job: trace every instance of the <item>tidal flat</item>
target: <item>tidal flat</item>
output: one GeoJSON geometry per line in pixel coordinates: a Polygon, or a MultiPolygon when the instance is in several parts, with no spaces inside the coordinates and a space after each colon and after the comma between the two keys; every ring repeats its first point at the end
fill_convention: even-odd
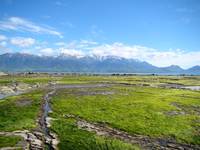
{"type": "Polygon", "coordinates": [[[105,75],[53,74],[40,73],[36,74],[17,74],[0,76],[0,149],[33,149],[88,150],[120,150],[149,149],[200,149],[200,76],[170,76],[136,75],[105,75]]]}

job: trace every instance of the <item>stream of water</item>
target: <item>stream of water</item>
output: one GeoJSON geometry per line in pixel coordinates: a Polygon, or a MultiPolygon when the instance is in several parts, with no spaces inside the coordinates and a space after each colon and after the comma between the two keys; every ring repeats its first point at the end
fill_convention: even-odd
{"type": "Polygon", "coordinates": [[[197,91],[200,90],[200,86],[185,86],[181,88],[186,89],[188,89],[197,91]]]}
{"type": "Polygon", "coordinates": [[[9,94],[0,94],[0,100],[6,98],[10,96],[14,96],[19,95],[25,93],[23,92],[18,92],[20,91],[9,94]]]}
{"type": "Polygon", "coordinates": [[[46,148],[49,150],[54,150],[54,149],[51,143],[48,143],[47,140],[48,138],[51,142],[52,136],[51,137],[50,132],[47,126],[46,119],[48,117],[48,113],[52,111],[52,110],[49,103],[50,99],[50,95],[51,97],[55,92],[55,90],[52,91],[46,94],[44,98],[45,102],[43,106],[43,115],[42,115],[40,123],[41,123],[41,127],[42,129],[46,140],[45,141],[46,148]]]}

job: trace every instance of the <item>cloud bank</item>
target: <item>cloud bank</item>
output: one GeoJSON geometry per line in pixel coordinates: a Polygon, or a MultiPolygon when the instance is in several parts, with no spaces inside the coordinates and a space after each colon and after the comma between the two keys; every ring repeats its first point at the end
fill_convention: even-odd
{"type": "Polygon", "coordinates": [[[16,37],[15,38],[11,38],[10,43],[17,46],[22,47],[28,47],[34,44],[35,43],[35,39],[31,38],[16,37]]]}
{"type": "Polygon", "coordinates": [[[187,51],[182,50],[178,49],[174,50],[167,50],[163,51],[143,46],[137,45],[129,46],[131,45],[126,45],[122,43],[115,43],[111,44],[106,44],[95,47],[91,50],[91,54],[97,55],[100,56],[109,56],[109,55],[126,58],[129,59],[138,59],[144,61],[146,61],[156,66],[162,67],[172,65],[178,65],[184,68],[187,68],[196,65],[200,65],[200,51],[187,52],[187,51]]]}
{"type": "Polygon", "coordinates": [[[9,38],[3,35],[0,35],[0,53],[12,51],[7,47],[8,43],[17,46],[20,50],[19,51],[38,55],[51,56],[71,56],[79,58],[86,56],[94,56],[99,58],[109,56],[113,56],[120,57],[128,59],[135,59],[147,62],[151,64],[159,67],[163,67],[173,65],[178,65],[185,69],[196,65],[200,65],[200,51],[189,51],[177,49],[173,50],[172,49],[166,50],[161,50],[143,46],[139,45],[128,45],[123,43],[117,42],[109,44],[100,44],[94,41],[84,40],[76,41],[72,41],[67,43],[62,41],[54,43],[48,44],[50,43],[36,41],[35,39],[28,37],[17,37],[9,38]]]}
{"type": "Polygon", "coordinates": [[[4,41],[7,40],[7,37],[3,35],[0,35],[0,41],[4,41]]]}
{"type": "Polygon", "coordinates": [[[154,65],[159,67],[163,67],[171,65],[178,65],[184,68],[188,68],[196,65],[200,65],[200,51],[187,51],[178,49],[172,50],[173,49],[165,50],[160,50],[152,48],[139,45],[128,45],[121,43],[118,42],[110,44],[98,44],[94,42],[86,41],[88,42],[79,41],[81,42],[75,41],[73,41],[69,43],[60,43],[56,45],[61,47],[54,50],[57,54],[61,54],[66,55],[78,57],[89,56],[95,56],[100,57],[113,56],[120,57],[128,59],[137,59],[142,61],[146,61],[154,65]]]}
{"type": "Polygon", "coordinates": [[[12,31],[29,32],[43,34],[48,34],[60,37],[61,38],[63,37],[62,34],[51,27],[47,26],[43,27],[45,26],[40,26],[35,23],[29,21],[25,19],[18,17],[11,17],[0,21],[0,30],[7,31],[12,31]]]}

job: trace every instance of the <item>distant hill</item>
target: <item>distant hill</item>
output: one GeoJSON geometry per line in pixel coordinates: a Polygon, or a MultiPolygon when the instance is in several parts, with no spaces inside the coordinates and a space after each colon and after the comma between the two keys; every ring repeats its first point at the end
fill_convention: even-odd
{"type": "Polygon", "coordinates": [[[185,70],[180,67],[176,65],[171,65],[171,66],[159,68],[163,71],[161,72],[168,73],[174,73],[181,74],[185,72],[185,70]]]}
{"type": "Polygon", "coordinates": [[[22,71],[26,71],[49,72],[79,72],[102,73],[156,73],[177,74],[181,74],[185,73],[192,74],[200,74],[200,66],[195,66],[187,70],[182,69],[178,66],[173,65],[168,67],[157,67],[150,64],[146,62],[133,59],[127,59],[119,57],[111,56],[103,57],[91,56],[87,56],[79,58],[72,56],[64,56],[66,55],[54,57],[42,56],[33,55],[20,53],[8,53],[0,55],[0,71],[9,71],[13,72],[17,71],[21,72],[22,71]]]}
{"type": "Polygon", "coordinates": [[[192,67],[186,70],[186,72],[192,74],[196,74],[200,75],[200,66],[198,65],[193,67],[192,67]]]}

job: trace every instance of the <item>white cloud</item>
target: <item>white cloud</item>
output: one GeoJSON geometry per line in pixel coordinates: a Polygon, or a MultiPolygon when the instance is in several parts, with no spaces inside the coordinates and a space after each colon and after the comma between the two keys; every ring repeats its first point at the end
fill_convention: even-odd
{"type": "Polygon", "coordinates": [[[3,35],[0,35],[0,41],[8,40],[7,39],[7,37],[3,35]]]}
{"type": "Polygon", "coordinates": [[[135,59],[148,62],[154,65],[159,67],[163,67],[171,65],[178,65],[184,68],[192,67],[192,66],[196,65],[200,65],[200,51],[186,51],[178,49],[172,50],[173,49],[165,50],[160,50],[148,47],[137,45],[128,45],[121,43],[105,44],[99,45],[98,43],[94,42],[95,43],[86,40],[82,40],[80,41],[74,41],[67,43],[61,42],[57,43],[57,46],[60,46],[57,51],[61,53],[69,56],[82,57],[88,55],[95,55],[99,57],[108,56],[114,56],[121,57],[129,59],[135,59]]]}
{"type": "Polygon", "coordinates": [[[7,43],[6,41],[2,41],[1,43],[0,41],[0,45],[3,47],[6,47],[7,43]]]}
{"type": "Polygon", "coordinates": [[[81,44],[92,45],[97,45],[98,43],[94,41],[85,40],[81,40],[80,42],[81,44]]]}
{"type": "Polygon", "coordinates": [[[156,66],[162,67],[172,65],[178,65],[184,68],[187,68],[196,65],[200,65],[200,51],[189,52],[177,49],[178,50],[172,50],[162,51],[155,49],[147,47],[136,45],[131,46],[129,45],[125,45],[122,43],[114,43],[112,44],[106,44],[99,46],[93,48],[90,52],[91,55],[104,56],[111,56],[109,55],[131,59],[129,58],[138,59],[144,61],[146,61],[156,66]]]}
{"type": "Polygon", "coordinates": [[[72,49],[63,48],[59,48],[59,50],[62,56],[63,55],[71,56],[75,57],[80,58],[85,56],[85,53],[83,51],[72,49]]]}
{"type": "Polygon", "coordinates": [[[8,53],[12,52],[12,50],[0,44],[0,54],[8,53]]]}
{"type": "Polygon", "coordinates": [[[67,43],[63,42],[58,42],[54,44],[57,46],[58,46],[69,49],[79,49],[79,48],[81,45],[82,44],[78,41],[74,40],[70,42],[65,42],[67,43]]]}
{"type": "Polygon", "coordinates": [[[68,43],[67,42],[65,47],[69,49],[77,49],[77,46],[81,45],[80,44],[78,41],[74,40],[72,41],[68,43]]]}
{"type": "Polygon", "coordinates": [[[3,31],[11,30],[25,32],[23,31],[36,33],[43,34],[48,34],[57,36],[61,38],[63,37],[62,34],[51,27],[47,26],[41,26],[37,25],[34,23],[22,18],[18,17],[12,17],[8,18],[4,20],[0,21],[0,30],[5,30],[3,31]]]}
{"type": "Polygon", "coordinates": [[[31,54],[32,56],[33,52],[31,50],[23,49],[20,51],[20,53],[25,54],[31,54]]]}
{"type": "Polygon", "coordinates": [[[28,47],[34,44],[35,43],[35,39],[31,38],[16,37],[15,38],[11,38],[10,43],[17,46],[22,47],[28,47]]]}
{"type": "MultiPolygon", "coordinates": [[[[80,41],[73,41],[68,43],[62,42],[58,42],[54,44],[58,46],[59,47],[55,49],[51,48],[44,48],[48,45],[45,46],[35,45],[35,50],[39,55],[52,56],[62,55],[67,56],[71,56],[79,58],[86,56],[90,56],[94,55],[99,57],[108,56],[114,56],[121,57],[129,59],[135,59],[143,61],[145,61],[151,64],[159,67],[163,67],[171,65],[178,65],[184,68],[188,68],[196,65],[200,65],[200,51],[187,51],[178,49],[160,50],[148,47],[137,45],[128,45],[121,43],[118,42],[110,44],[101,44],[101,45],[95,42],[91,42],[84,40],[80,41]]],[[[29,40],[15,40],[14,44],[23,47],[30,45],[31,45],[35,42],[30,42],[31,37],[29,40]]]]}
{"type": "Polygon", "coordinates": [[[78,41],[74,40],[70,42],[58,42],[54,44],[57,46],[59,46],[64,48],[71,49],[82,50],[91,49],[91,47],[99,45],[98,44],[98,43],[94,41],[86,40],[82,40],[78,41]]]}
{"type": "Polygon", "coordinates": [[[38,52],[42,55],[47,56],[52,56],[54,54],[54,50],[51,48],[43,48],[45,49],[42,49],[38,52]]]}
{"type": "Polygon", "coordinates": [[[42,48],[41,46],[35,46],[35,49],[38,50],[42,48]]]}
{"type": "Polygon", "coordinates": [[[57,46],[66,46],[66,43],[62,42],[58,42],[54,44],[57,46]]]}

